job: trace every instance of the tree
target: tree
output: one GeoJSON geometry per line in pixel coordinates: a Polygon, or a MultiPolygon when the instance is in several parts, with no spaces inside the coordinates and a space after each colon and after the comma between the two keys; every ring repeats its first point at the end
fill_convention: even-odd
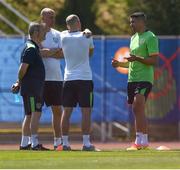
{"type": "Polygon", "coordinates": [[[66,25],[65,20],[67,16],[71,14],[75,14],[79,16],[80,19],[82,24],[82,28],[89,28],[94,33],[98,34],[100,33],[100,29],[94,24],[95,18],[95,16],[93,12],[92,11],[92,7],[95,2],[94,0],[65,0],[64,7],[62,10],[60,9],[56,19],[57,23],[57,24],[61,26],[61,28],[66,29],[66,25]]]}
{"type": "Polygon", "coordinates": [[[142,11],[146,13],[147,17],[147,23],[150,29],[159,35],[176,35],[180,34],[180,10],[180,1],[178,0],[135,0],[137,1],[132,0],[128,0],[128,4],[129,8],[128,13],[130,14],[133,12],[138,11],[142,11]]]}
{"type": "Polygon", "coordinates": [[[130,32],[128,16],[127,15],[128,6],[126,1],[122,0],[96,0],[93,7],[93,10],[96,15],[96,17],[95,24],[101,29],[102,33],[109,35],[118,35],[127,34],[130,32]]]}

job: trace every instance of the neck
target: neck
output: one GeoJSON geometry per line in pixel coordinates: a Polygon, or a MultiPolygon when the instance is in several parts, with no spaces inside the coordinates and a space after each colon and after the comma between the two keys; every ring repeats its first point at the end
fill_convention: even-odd
{"type": "Polygon", "coordinates": [[[146,28],[147,27],[142,27],[143,28],[139,29],[139,31],[136,32],[141,33],[145,32],[146,28]]]}
{"type": "Polygon", "coordinates": [[[29,38],[39,46],[41,44],[38,40],[38,39],[30,37],[32,38],[29,38]]]}
{"type": "Polygon", "coordinates": [[[72,28],[68,30],[70,31],[68,32],[77,32],[81,30],[78,28],[72,28]]]}
{"type": "Polygon", "coordinates": [[[52,27],[46,26],[46,31],[49,32],[51,28],[52,27]]]}

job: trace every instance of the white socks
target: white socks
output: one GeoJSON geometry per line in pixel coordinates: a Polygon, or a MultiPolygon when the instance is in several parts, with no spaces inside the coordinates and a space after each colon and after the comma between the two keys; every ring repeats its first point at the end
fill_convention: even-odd
{"type": "Polygon", "coordinates": [[[54,141],[54,146],[57,146],[62,144],[62,142],[61,137],[57,138],[55,136],[54,141]]]}
{"type": "Polygon", "coordinates": [[[136,136],[135,143],[137,145],[141,145],[141,141],[142,139],[143,133],[139,132],[136,132],[136,136]]]}
{"type": "Polygon", "coordinates": [[[32,135],[31,136],[31,143],[32,141],[31,146],[33,147],[37,146],[39,143],[38,139],[38,135],[36,134],[32,135]]]}
{"type": "Polygon", "coordinates": [[[31,144],[31,140],[30,136],[22,136],[21,142],[21,146],[24,147],[25,147],[30,144],[31,144]]]}
{"type": "Polygon", "coordinates": [[[38,140],[38,136],[36,133],[35,135],[31,135],[31,137],[29,136],[22,136],[21,142],[21,146],[24,147],[30,144],[31,144],[32,147],[34,147],[38,145],[39,144],[38,140]]]}
{"type": "Polygon", "coordinates": [[[62,136],[63,144],[63,146],[70,146],[68,139],[68,136],[62,136]]]}
{"type": "Polygon", "coordinates": [[[148,144],[148,134],[143,134],[141,142],[142,145],[147,146],[148,144]]]}
{"type": "MultiPolygon", "coordinates": [[[[90,139],[90,135],[83,135],[83,145],[88,147],[91,146],[90,139]]],[[[66,146],[70,146],[68,139],[68,136],[62,136],[63,146],[65,145],[66,146]]]]}
{"type": "Polygon", "coordinates": [[[83,135],[83,145],[88,147],[91,146],[90,139],[90,135],[83,135]]]}
{"type": "Polygon", "coordinates": [[[140,132],[136,132],[136,136],[135,143],[137,145],[142,145],[147,146],[148,144],[148,134],[144,134],[140,132]]]}

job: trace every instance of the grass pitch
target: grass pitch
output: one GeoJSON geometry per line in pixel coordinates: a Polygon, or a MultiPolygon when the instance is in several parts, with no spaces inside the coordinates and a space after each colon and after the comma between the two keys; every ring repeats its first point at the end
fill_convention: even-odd
{"type": "Polygon", "coordinates": [[[111,151],[91,152],[73,151],[67,152],[63,151],[59,152],[55,151],[0,151],[0,168],[16,169],[25,169],[23,168],[32,169],[67,169],[65,168],[72,169],[116,169],[116,168],[120,169],[124,169],[128,168],[129,169],[133,168],[140,169],[149,169],[154,168],[158,169],[171,168],[180,168],[180,150],[168,151],[145,150],[135,151],[131,151],[119,150],[117,151],[111,151]]]}

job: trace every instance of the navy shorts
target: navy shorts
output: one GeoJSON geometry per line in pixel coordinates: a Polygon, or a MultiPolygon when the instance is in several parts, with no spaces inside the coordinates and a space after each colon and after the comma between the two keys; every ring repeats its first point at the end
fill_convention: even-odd
{"type": "Polygon", "coordinates": [[[66,107],[76,107],[78,103],[80,107],[93,107],[93,81],[91,80],[74,80],[70,81],[65,81],[63,84],[63,106],[66,107]]]}
{"type": "Polygon", "coordinates": [[[135,95],[137,94],[141,94],[145,96],[145,99],[146,101],[149,94],[150,93],[152,88],[152,84],[149,82],[128,82],[127,90],[128,94],[128,104],[132,104],[134,100],[135,95]]]}
{"type": "Polygon", "coordinates": [[[62,90],[63,82],[61,81],[45,81],[44,87],[43,98],[46,105],[47,106],[57,106],[62,105],[62,90]]]}
{"type": "Polygon", "coordinates": [[[43,101],[42,97],[36,96],[30,96],[24,95],[22,96],[23,100],[24,106],[25,115],[31,115],[33,111],[34,112],[42,112],[43,101]]]}

